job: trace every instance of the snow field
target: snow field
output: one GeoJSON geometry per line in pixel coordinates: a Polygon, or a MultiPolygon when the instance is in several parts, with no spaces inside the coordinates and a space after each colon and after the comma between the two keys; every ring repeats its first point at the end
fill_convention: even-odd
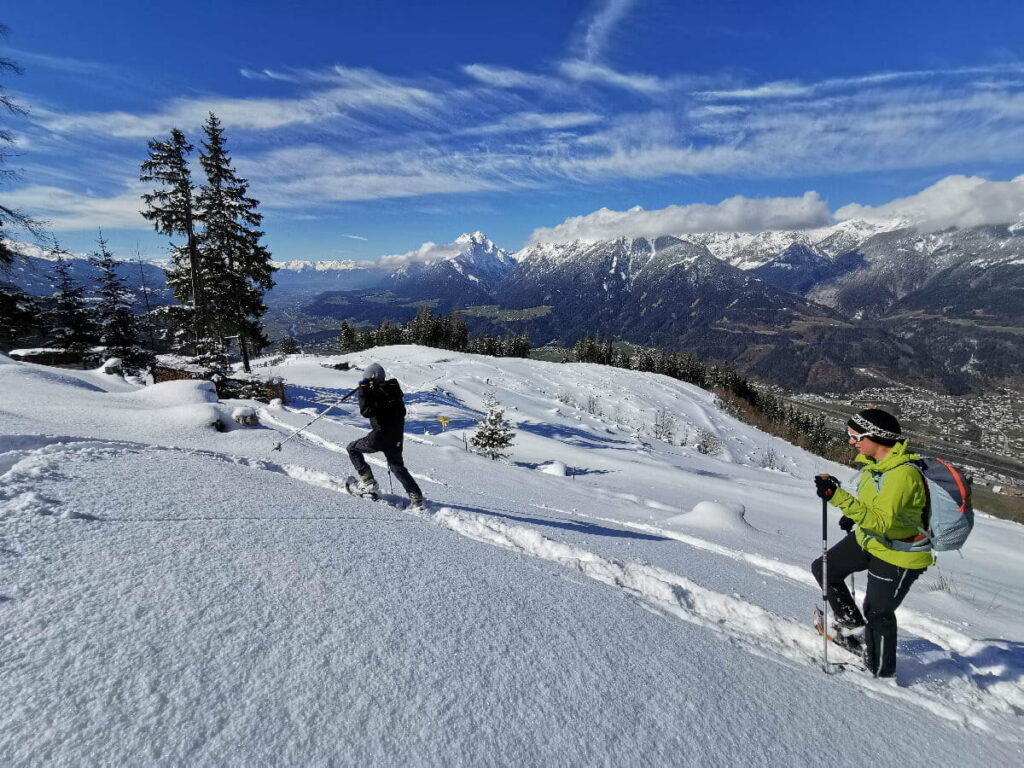
{"type": "MultiPolygon", "coordinates": [[[[261,428],[215,433],[205,419],[253,403],[210,403],[200,386],[123,388],[107,376],[16,365],[0,366],[0,561],[8,567],[0,585],[5,674],[0,696],[17,704],[1,720],[0,750],[26,764],[283,764],[707,763],[722,755],[752,763],[909,764],[957,753],[1008,763],[1021,755],[1022,667],[1019,564],[1004,557],[1020,540],[1020,527],[983,518],[962,560],[943,565],[959,592],[928,589],[923,576],[901,611],[901,659],[895,684],[849,672],[828,678],[817,669],[821,641],[808,625],[817,590],[805,568],[820,548],[820,512],[807,479],[825,463],[728,418],[700,391],[661,377],[607,369],[492,359],[398,346],[349,357],[359,368],[376,359],[401,380],[409,405],[406,461],[428,496],[428,511],[418,515],[344,494],[345,445],[366,427],[353,404],[338,408],[275,453],[269,448],[346,392],[360,373],[328,370],[306,359],[272,369],[289,380],[289,407],[259,406],[261,428]],[[463,451],[462,434],[478,417],[488,391],[494,391],[519,431],[510,463],[490,462],[463,451]],[[623,422],[668,406],[682,423],[715,430],[728,451],[715,458],[639,435],[623,422]],[[880,744],[863,736],[870,721],[915,738],[880,744]],[[760,470],[755,457],[768,446],[785,458],[786,472],[760,470]],[[613,416],[586,413],[589,397],[602,397],[613,416]],[[577,469],[573,477],[545,471],[556,462],[577,469]],[[442,434],[437,415],[451,420],[442,434]]],[[[371,455],[382,488],[389,490],[381,461],[371,455]]]]}

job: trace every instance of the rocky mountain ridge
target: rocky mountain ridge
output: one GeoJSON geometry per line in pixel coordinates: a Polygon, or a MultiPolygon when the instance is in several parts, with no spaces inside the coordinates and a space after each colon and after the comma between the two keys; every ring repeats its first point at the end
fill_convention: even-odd
{"type": "MultiPolygon", "coordinates": [[[[902,221],[876,222],[849,221],[817,230],[752,233],[704,233],[604,241],[530,245],[511,255],[480,232],[465,234],[450,243],[372,262],[282,262],[275,276],[278,285],[268,296],[271,318],[301,338],[316,329],[326,338],[342,320],[359,323],[408,320],[424,302],[436,312],[465,309],[476,331],[529,332],[534,343],[570,344],[582,334],[599,334],[639,344],[689,349],[706,357],[730,361],[752,373],[796,389],[849,388],[889,379],[958,391],[992,382],[1016,384],[1024,380],[1024,228],[987,226],[922,234],[902,221]]],[[[44,296],[38,278],[25,288],[44,296]]]]}

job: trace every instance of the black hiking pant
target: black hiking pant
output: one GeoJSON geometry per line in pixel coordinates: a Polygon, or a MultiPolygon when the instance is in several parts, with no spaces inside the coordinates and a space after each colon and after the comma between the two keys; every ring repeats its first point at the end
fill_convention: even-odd
{"type": "MultiPolygon", "coordinates": [[[[878,677],[891,677],[895,674],[896,657],[897,624],[895,612],[914,582],[927,569],[906,569],[886,562],[863,550],[851,532],[828,551],[828,589],[826,594],[837,621],[847,626],[865,626],[865,662],[869,670],[878,677]],[[862,617],[845,582],[851,573],[868,570],[867,589],[863,605],[864,613],[862,617]]],[[[822,559],[818,558],[812,563],[811,570],[820,586],[822,581],[822,559]]]]}
{"type": "Polygon", "coordinates": [[[377,432],[373,432],[351,443],[346,448],[353,466],[360,478],[372,480],[373,474],[363,455],[367,453],[383,452],[390,470],[403,487],[408,497],[422,499],[422,491],[404,464],[402,445],[402,435],[395,436],[377,432]]]}

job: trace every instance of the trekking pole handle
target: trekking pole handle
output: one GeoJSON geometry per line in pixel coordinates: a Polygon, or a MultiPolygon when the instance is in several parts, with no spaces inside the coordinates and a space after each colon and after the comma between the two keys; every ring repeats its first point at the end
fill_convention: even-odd
{"type": "Polygon", "coordinates": [[[346,395],[319,414],[302,427],[294,432],[286,438],[273,446],[272,450],[280,451],[282,446],[294,437],[305,430],[315,422],[324,416],[333,409],[343,403],[358,391],[358,387],[345,394],[346,395]]]}

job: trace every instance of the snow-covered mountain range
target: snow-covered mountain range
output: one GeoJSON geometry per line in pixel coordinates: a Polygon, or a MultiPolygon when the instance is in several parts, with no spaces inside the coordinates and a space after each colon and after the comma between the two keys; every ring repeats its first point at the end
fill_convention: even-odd
{"type": "MultiPolygon", "coordinates": [[[[611,241],[532,244],[511,255],[478,231],[442,245],[427,244],[417,252],[381,258],[380,263],[295,261],[278,263],[277,285],[268,297],[271,325],[303,337],[314,327],[321,337],[343,320],[359,323],[407,320],[424,301],[440,312],[475,307],[473,323],[477,331],[529,332],[534,343],[571,344],[586,332],[637,343],[691,349],[704,356],[729,361],[757,375],[797,388],[826,389],[856,388],[868,382],[857,369],[957,391],[995,381],[1020,385],[1024,374],[1024,233],[1017,227],[989,226],[922,234],[904,221],[852,221],[814,230],[799,231],[686,233],[662,238],[621,238],[611,241]]],[[[14,279],[33,293],[49,293],[38,256],[32,280],[17,272],[14,279]]]]}

